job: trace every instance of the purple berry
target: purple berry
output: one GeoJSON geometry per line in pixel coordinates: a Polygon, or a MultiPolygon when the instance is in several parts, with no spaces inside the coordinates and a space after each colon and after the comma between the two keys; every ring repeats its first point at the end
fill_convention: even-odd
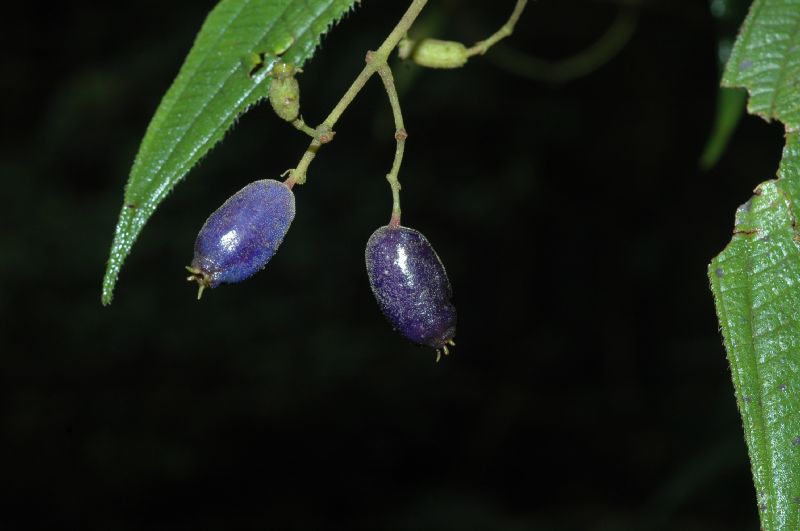
{"type": "Polygon", "coordinates": [[[213,288],[222,283],[234,283],[242,281],[265,267],[280,245],[290,226],[295,214],[294,196],[290,188],[283,183],[275,180],[260,180],[249,184],[232,196],[206,220],[196,239],[191,266],[186,268],[193,274],[187,279],[197,281],[199,285],[198,300],[205,287],[213,288]]]}
{"type": "Polygon", "coordinates": [[[382,311],[394,328],[411,341],[437,349],[442,349],[447,355],[447,345],[453,345],[456,327],[456,310],[450,301],[452,291],[448,277],[440,259],[426,238],[419,232],[411,228],[390,225],[381,227],[372,234],[368,241],[365,254],[367,271],[372,290],[382,311]]]}

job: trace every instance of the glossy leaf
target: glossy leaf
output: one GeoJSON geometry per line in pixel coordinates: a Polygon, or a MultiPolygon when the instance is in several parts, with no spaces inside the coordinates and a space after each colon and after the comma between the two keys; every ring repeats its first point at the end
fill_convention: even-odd
{"type": "Polygon", "coordinates": [[[800,145],[797,134],[792,134],[785,149],[779,180],[764,183],[756,189],[756,195],[737,210],[734,235],[730,244],[710,265],[709,274],[732,374],[737,402],[743,421],[763,529],[768,530],[800,529],[800,384],[800,246],[796,227],[800,193],[800,145]]]}
{"type": "Polygon", "coordinates": [[[103,282],[102,299],[104,304],[110,303],[120,269],[139,233],[157,206],[193,166],[221,139],[237,118],[256,102],[266,97],[271,79],[268,74],[280,55],[282,61],[299,66],[312,56],[322,36],[358,0],[222,0],[209,14],[173,84],[166,93],[148,127],[131,170],[103,282]]]}
{"type": "Polygon", "coordinates": [[[710,263],[709,276],[733,378],[737,403],[741,414],[750,458],[762,528],[767,531],[800,528],[800,235],[797,224],[800,205],[800,140],[797,126],[800,119],[800,94],[794,86],[800,74],[800,0],[755,0],[732,51],[723,80],[726,85],[746,87],[749,93],[748,109],[768,120],[779,119],[787,128],[787,141],[777,179],[758,186],[753,197],[737,209],[733,239],[725,250],[710,263]]]}
{"type": "Polygon", "coordinates": [[[800,124],[800,93],[797,89],[797,80],[800,74],[800,0],[755,0],[735,42],[723,76],[723,85],[730,87],[744,87],[749,89],[750,95],[747,110],[768,120],[777,119],[784,123],[789,130],[796,130],[800,124]]]}

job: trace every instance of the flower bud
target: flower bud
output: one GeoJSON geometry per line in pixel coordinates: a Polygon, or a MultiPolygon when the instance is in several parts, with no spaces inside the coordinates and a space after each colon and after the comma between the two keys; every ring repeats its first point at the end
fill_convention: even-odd
{"type": "Polygon", "coordinates": [[[272,79],[269,90],[269,100],[273,109],[282,119],[290,122],[294,120],[299,116],[300,100],[300,93],[299,84],[294,76],[300,70],[289,64],[283,63],[277,63],[273,68],[271,73],[272,79]]]}
{"type": "Polygon", "coordinates": [[[425,38],[419,41],[404,39],[399,43],[398,51],[401,59],[410,59],[420,66],[443,69],[459,68],[465,64],[469,58],[466,47],[460,42],[425,38]]]}

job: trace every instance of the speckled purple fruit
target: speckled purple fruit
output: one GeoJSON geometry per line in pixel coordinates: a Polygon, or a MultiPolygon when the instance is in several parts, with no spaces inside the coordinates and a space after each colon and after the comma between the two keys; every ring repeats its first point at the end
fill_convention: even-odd
{"type": "Polygon", "coordinates": [[[411,341],[437,349],[446,349],[446,345],[454,339],[456,327],[456,311],[451,302],[452,290],[444,266],[428,240],[419,231],[401,226],[384,226],[376,230],[368,240],[365,254],[367,271],[372,290],[383,313],[395,329],[411,341]]]}
{"type": "Polygon", "coordinates": [[[262,269],[273,256],[284,238],[295,215],[294,193],[283,183],[275,180],[260,180],[249,184],[232,196],[206,220],[196,239],[191,267],[187,268],[193,275],[189,280],[196,280],[202,287],[215,287],[222,283],[234,283],[242,281],[262,269]]]}

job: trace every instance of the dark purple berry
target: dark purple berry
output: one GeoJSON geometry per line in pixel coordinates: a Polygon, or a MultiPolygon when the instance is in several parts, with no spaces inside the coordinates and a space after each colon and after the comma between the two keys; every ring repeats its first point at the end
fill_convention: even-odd
{"type": "Polygon", "coordinates": [[[213,288],[222,283],[234,283],[242,281],[265,267],[278,248],[287,232],[295,214],[294,195],[288,186],[276,180],[260,180],[249,184],[232,196],[206,220],[196,239],[191,266],[186,268],[193,274],[187,279],[197,281],[200,286],[198,294],[199,299],[205,287],[213,288]]]}
{"type": "Polygon", "coordinates": [[[381,227],[372,234],[368,241],[365,254],[367,271],[372,290],[383,313],[396,330],[413,342],[447,352],[447,345],[453,345],[456,327],[456,310],[450,301],[452,292],[448,277],[440,259],[426,238],[419,232],[411,228],[390,225],[381,227]]]}

